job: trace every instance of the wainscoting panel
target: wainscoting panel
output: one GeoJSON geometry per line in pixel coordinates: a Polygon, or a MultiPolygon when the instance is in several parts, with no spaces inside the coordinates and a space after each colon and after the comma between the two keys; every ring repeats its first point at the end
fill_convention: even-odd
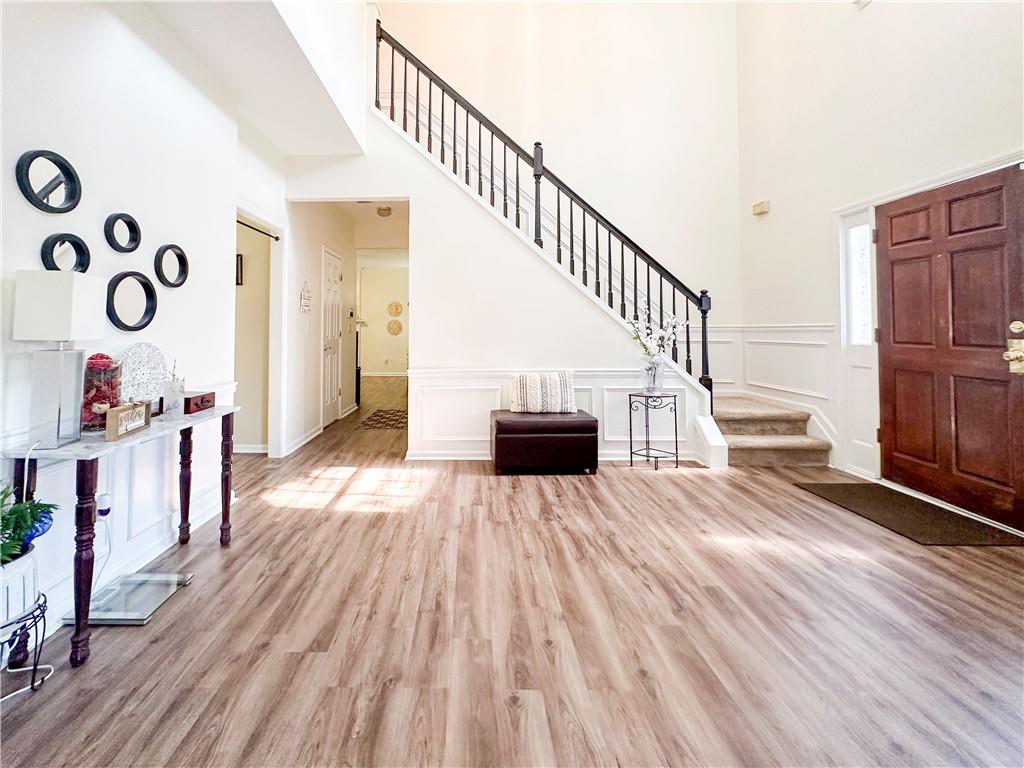
{"type": "MultiPolygon", "coordinates": [[[[509,407],[511,378],[516,371],[508,369],[410,369],[409,440],[408,459],[465,459],[486,460],[490,459],[490,411],[509,407]]],[[[577,407],[599,418],[599,457],[603,460],[628,459],[629,422],[628,393],[642,389],[642,372],[638,369],[588,369],[575,371],[577,407]]],[[[667,369],[664,387],[678,394],[679,447],[681,458],[702,461],[693,433],[693,417],[707,411],[706,392],[692,379],[667,369]]],[[[652,414],[652,445],[669,448],[672,432],[671,413],[665,410],[652,414]]],[[[642,436],[643,413],[634,413],[634,435],[642,436]]]]}

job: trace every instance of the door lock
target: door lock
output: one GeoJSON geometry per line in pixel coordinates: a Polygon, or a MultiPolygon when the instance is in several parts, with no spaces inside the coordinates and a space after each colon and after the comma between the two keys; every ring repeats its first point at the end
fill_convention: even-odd
{"type": "Polygon", "coordinates": [[[1009,324],[1009,329],[1011,333],[1024,333],[1024,321],[1019,320],[1015,320],[1009,324]]]}
{"type": "Polygon", "coordinates": [[[1002,354],[1003,359],[1009,363],[1009,369],[1011,374],[1024,375],[1024,339],[1007,339],[1007,346],[1008,350],[1002,354]]]}

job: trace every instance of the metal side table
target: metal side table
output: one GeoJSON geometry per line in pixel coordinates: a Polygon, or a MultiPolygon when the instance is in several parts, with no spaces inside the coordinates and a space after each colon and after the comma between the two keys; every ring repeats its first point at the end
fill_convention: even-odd
{"type": "Polygon", "coordinates": [[[629,420],[630,466],[634,466],[634,457],[641,457],[648,461],[654,459],[656,471],[661,459],[673,458],[678,469],[678,422],[676,410],[677,394],[660,391],[642,391],[629,394],[629,420]],[[650,412],[667,408],[672,415],[674,431],[673,451],[651,447],[650,432],[650,412]],[[633,413],[643,410],[644,415],[644,447],[634,450],[633,429],[633,413]]]}

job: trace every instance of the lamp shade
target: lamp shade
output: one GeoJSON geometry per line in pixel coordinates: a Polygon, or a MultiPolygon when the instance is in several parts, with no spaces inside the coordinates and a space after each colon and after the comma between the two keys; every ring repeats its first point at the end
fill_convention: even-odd
{"type": "Polygon", "coordinates": [[[48,270],[29,270],[16,272],[14,317],[12,339],[19,341],[67,341],[100,339],[106,335],[106,287],[103,279],[72,271],[48,270]]]}

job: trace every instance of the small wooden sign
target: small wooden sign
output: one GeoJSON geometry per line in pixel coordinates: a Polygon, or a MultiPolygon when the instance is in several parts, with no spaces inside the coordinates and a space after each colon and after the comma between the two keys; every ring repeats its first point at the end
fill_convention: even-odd
{"type": "Polygon", "coordinates": [[[109,409],[106,414],[106,427],[105,438],[106,442],[112,442],[149,427],[151,419],[151,402],[131,403],[109,409]]]}

